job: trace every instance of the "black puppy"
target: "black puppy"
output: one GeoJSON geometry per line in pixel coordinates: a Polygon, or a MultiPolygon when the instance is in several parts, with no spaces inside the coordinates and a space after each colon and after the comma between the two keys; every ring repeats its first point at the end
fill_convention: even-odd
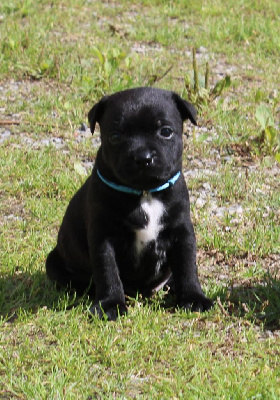
{"type": "Polygon", "coordinates": [[[196,109],[174,92],[151,88],[137,88],[123,91],[103,98],[89,112],[90,131],[94,132],[96,122],[100,124],[101,136],[101,144],[92,174],[71,200],[59,231],[57,245],[47,258],[46,267],[48,276],[60,286],[69,286],[80,292],[91,288],[91,292],[94,297],[92,312],[102,317],[105,313],[110,320],[115,320],[119,314],[126,313],[125,294],[134,295],[138,292],[148,296],[172,279],[179,306],[196,311],[203,311],[211,308],[213,302],[205,297],[198,280],[196,262],[196,241],[191,221],[188,191],[182,173],[182,152],[183,148],[182,133],[183,121],[189,119],[195,125],[196,109]]]}

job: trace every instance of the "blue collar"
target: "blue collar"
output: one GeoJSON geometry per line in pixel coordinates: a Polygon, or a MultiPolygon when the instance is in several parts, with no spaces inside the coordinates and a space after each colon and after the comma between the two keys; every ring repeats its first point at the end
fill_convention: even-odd
{"type": "Polygon", "coordinates": [[[130,194],[139,195],[137,196],[146,195],[149,193],[153,193],[162,191],[170,187],[171,186],[173,186],[178,179],[181,173],[180,171],[175,174],[177,175],[175,175],[164,184],[160,186],[153,189],[147,190],[138,190],[125,186],[116,184],[108,180],[102,176],[98,169],[97,168],[97,173],[102,182],[103,182],[110,187],[118,191],[130,194]]]}

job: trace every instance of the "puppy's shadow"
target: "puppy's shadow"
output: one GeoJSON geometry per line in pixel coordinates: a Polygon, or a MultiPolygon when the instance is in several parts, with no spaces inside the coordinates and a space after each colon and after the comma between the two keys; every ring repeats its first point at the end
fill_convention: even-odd
{"type": "MultiPolygon", "coordinates": [[[[28,273],[19,269],[12,274],[0,277],[0,316],[9,322],[14,322],[17,318],[20,310],[35,314],[39,308],[45,307],[52,310],[70,309],[87,300],[87,296],[77,298],[75,292],[63,290],[57,290],[53,284],[48,279],[45,272],[28,273]]],[[[237,316],[241,318],[263,324],[266,329],[275,330],[280,329],[280,280],[267,275],[263,281],[256,284],[243,286],[239,285],[216,293],[211,297],[214,301],[219,297],[225,306],[226,310],[229,315],[237,316]]],[[[140,302],[148,302],[150,306],[161,307],[170,311],[174,310],[175,297],[172,291],[166,291],[162,290],[161,293],[157,294],[151,298],[140,298],[140,302]]],[[[129,303],[133,305],[137,299],[131,297],[129,303]]]]}
{"type": "Polygon", "coordinates": [[[50,282],[44,272],[29,273],[18,268],[13,274],[8,274],[5,276],[0,277],[0,316],[10,322],[16,320],[20,311],[25,311],[29,313],[36,313],[39,308],[45,307],[54,310],[58,310],[64,307],[70,308],[77,304],[75,293],[67,292],[64,290],[56,290],[55,286],[50,282]]]}
{"type": "MultiPolygon", "coordinates": [[[[47,309],[55,311],[68,310],[81,304],[88,306],[92,301],[92,293],[77,293],[73,290],[59,289],[48,279],[45,272],[38,271],[33,273],[29,273],[19,268],[12,274],[8,274],[0,277],[0,317],[10,323],[14,322],[22,311],[31,314],[35,314],[41,308],[46,307],[47,309]]],[[[156,309],[160,307],[174,313],[176,309],[175,293],[171,290],[165,288],[149,297],[140,294],[132,297],[126,296],[126,300],[128,305],[134,306],[138,300],[143,304],[149,304],[149,306],[156,309]]]]}
{"type": "Polygon", "coordinates": [[[226,309],[228,313],[263,325],[265,329],[274,330],[278,330],[280,327],[280,280],[269,275],[267,275],[262,281],[254,284],[244,286],[240,285],[233,287],[217,296],[227,305],[226,309]]]}

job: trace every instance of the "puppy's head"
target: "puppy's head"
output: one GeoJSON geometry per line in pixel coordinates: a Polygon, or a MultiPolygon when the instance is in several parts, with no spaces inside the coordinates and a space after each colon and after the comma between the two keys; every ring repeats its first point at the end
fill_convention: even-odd
{"type": "Polygon", "coordinates": [[[91,109],[88,116],[92,133],[94,131],[96,122],[100,124],[101,136],[101,155],[104,166],[113,178],[120,183],[142,190],[148,190],[167,181],[181,169],[182,155],[182,135],[183,121],[188,119],[196,126],[196,110],[192,105],[173,92],[152,88],[138,88],[126,90],[103,98],[91,109]]]}

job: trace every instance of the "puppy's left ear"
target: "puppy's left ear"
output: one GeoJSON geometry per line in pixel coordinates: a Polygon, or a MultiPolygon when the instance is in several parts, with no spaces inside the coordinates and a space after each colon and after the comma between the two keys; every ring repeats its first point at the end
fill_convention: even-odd
{"type": "Polygon", "coordinates": [[[109,96],[104,96],[98,103],[94,105],[92,109],[89,111],[88,116],[88,120],[90,124],[91,133],[94,133],[96,122],[99,122],[101,117],[104,110],[104,104],[108,97],[109,96]]]}
{"type": "Polygon", "coordinates": [[[195,125],[197,125],[196,119],[197,111],[195,107],[190,103],[181,98],[177,93],[173,93],[173,97],[179,111],[181,115],[183,121],[187,119],[188,119],[195,125]]]}

